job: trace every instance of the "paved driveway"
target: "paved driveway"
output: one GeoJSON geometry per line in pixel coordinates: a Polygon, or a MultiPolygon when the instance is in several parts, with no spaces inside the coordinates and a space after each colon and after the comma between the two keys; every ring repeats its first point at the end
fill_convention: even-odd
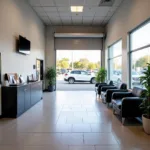
{"type": "Polygon", "coordinates": [[[95,85],[87,82],[88,83],[84,82],[83,83],[81,82],[76,82],[73,84],[69,84],[68,82],[64,81],[63,76],[59,76],[58,78],[57,76],[57,90],[60,91],[94,91],[94,89],[95,85]]]}

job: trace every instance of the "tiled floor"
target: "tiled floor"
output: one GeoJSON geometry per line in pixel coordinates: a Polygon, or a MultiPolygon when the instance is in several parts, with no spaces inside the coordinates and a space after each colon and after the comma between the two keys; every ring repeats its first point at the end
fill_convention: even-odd
{"type": "Polygon", "coordinates": [[[90,91],[77,91],[73,92],[69,91],[60,91],[52,93],[44,93],[44,99],[20,117],[17,119],[0,119],[0,150],[150,150],[150,136],[146,135],[143,131],[142,126],[122,126],[118,119],[113,115],[112,110],[107,108],[100,100],[96,99],[94,92],[90,91]]]}

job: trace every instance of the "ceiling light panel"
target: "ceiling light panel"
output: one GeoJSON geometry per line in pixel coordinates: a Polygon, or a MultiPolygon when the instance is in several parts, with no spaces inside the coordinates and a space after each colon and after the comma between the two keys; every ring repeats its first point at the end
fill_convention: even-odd
{"type": "Polygon", "coordinates": [[[83,12],[83,6],[71,6],[71,12],[83,12]]]}

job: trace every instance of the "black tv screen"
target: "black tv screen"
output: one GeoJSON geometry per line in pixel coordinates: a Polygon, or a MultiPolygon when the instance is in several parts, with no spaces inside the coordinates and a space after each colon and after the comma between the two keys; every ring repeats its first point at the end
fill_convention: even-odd
{"type": "Polygon", "coordinates": [[[30,41],[21,36],[19,36],[19,52],[27,55],[30,54],[30,41]]]}

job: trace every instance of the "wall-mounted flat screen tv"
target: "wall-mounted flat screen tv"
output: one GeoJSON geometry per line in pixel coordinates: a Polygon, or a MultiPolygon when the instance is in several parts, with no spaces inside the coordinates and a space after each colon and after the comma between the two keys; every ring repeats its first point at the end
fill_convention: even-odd
{"type": "Polygon", "coordinates": [[[31,47],[30,41],[25,38],[21,36],[19,36],[19,43],[18,47],[19,49],[19,53],[26,54],[24,55],[29,55],[30,53],[30,45],[31,47]]]}

